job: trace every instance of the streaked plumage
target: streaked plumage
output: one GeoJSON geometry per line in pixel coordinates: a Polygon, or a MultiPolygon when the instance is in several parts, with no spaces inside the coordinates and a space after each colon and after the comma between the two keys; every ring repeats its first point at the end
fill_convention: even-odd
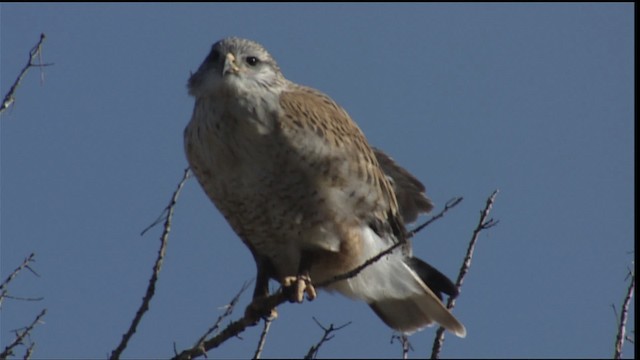
{"type": "Polygon", "coordinates": [[[289,286],[296,278],[311,299],[316,295],[310,283],[319,283],[356,267],[398,241],[405,242],[398,250],[368,267],[357,276],[331,285],[327,289],[367,302],[386,324],[402,332],[412,332],[436,321],[461,337],[465,335],[465,328],[444,307],[439,299],[441,293],[454,294],[457,290],[445,276],[411,254],[411,246],[405,235],[404,223],[414,221],[420,212],[428,212],[432,207],[421,183],[384,153],[371,147],[361,131],[344,110],[327,96],[313,89],[295,84],[284,78],[273,58],[262,46],[252,41],[236,38],[229,38],[217,42],[199,69],[189,80],[189,93],[196,98],[193,116],[185,131],[185,149],[190,166],[205,191],[255,257],[258,269],[255,297],[267,295],[269,277],[289,286]]]}

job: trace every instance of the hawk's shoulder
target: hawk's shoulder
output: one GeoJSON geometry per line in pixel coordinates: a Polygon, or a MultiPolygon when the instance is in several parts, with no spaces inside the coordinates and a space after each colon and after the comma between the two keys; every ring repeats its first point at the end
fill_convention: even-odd
{"type": "Polygon", "coordinates": [[[281,109],[280,120],[280,126],[285,133],[300,134],[299,140],[311,144],[318,142],[322,144],[325,155],[335,161],[344,161],[347,165],[347,171],[339,176],[349,176],[349,182],[355,182],[370,187],[372,192],[378,197],[378,203],[383,204],[378,210],[377,217],[389,222],[389,217],[393,218],[393,222],[398,221],[398,206],[392,184],[386,176],[377,156],[361,130],[344,109],[326,94],[311,88],[291,83],[280,95],[279,104],[281,109]]]}

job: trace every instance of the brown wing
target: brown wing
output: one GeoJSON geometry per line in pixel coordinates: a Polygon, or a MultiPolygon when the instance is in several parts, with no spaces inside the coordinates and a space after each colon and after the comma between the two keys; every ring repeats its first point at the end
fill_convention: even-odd
{"type": "Polygon", "coordinates": [[[374,215],[377,221],[386,222],[398,237],[404,230],[398,211],[398,206],[392,185],[385,175],[372,148],[359,128],[351,119],[344,109],[327,96],[313,89],[291,84],[291,89],[282,93],[280,99],[282,114],[280,125],[288,138],[292,139],[304,133],[304,138],[307,143],[305,147],[325,154],[321,157],[335,164],[318,164],[320,170],[327,172],[322,176],[333,186],[357,186],[356,191],[362,191],[366,200],[358,208],[362,209],[364,216],[374,215]],[[319,143],[314,146],[315,140],[319,143]]]}
{"type": "Polygon", "coordinates": [[[379,149],[373,148],[376,157],[385,174],[392,179],[392,181],[400,212],[405,223],[410,223],[416,220],[417,216],[421,213],[427,213],[432,210],[433,204],[430,199],[426,197],[424,185],[405,169],[400,166],[390,157],[379,149]]]}

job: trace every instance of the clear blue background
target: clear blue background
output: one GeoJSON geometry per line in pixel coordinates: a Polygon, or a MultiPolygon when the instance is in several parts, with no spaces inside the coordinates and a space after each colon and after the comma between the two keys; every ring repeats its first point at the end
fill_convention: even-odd
{"type": "MultiPolygon", "coordinates": [[[[624,278],[633,261],[634,167],[634,4],[379,4],[373,5],[259,4],[3,4],[1,8],[1,90],[3,96],[26,61],[28,51],[45,32],[43,60],[55,66],[31,70],[18,90],[16,104],[1,117],[1,267],[3,279],[31,252],[36,253],[39,278],[25,272],[9,287],[13,296],[44,297],[42,302],[5,300],[1,312],[1,345],[13,339],[12,330],[28,324],[43,307],[49,309],[44,322],[33,333],[38,358],[104,358],[115,348],[141,302],[156,254],[161,227],[140,238],[139,234],[166,206],[186,164],[181,134],[191,115],[193,101],[186,92],[188,73],[196,70],[214,41],[232,34],[257,40],[268,48],[290,80],[323,90],[347,109],[371,141],[424,181],[439,211],[452,196],[464,196],[463,204],[415,238],[415,253],[454,279],[485,200],[494,189],[500,190],[492,215],[500,224],[482,234],[455,313],[469,329],[466,340],[447,335],[443,357],[611,357],[617,324],[611,304],[619,308],[627,286],[624,278]]],[[[251,256],[193,179],[188,182],[177,206],[167,256],[151,307],[125,353],[124,357],[167,357],[194,344],[244,282],[256,275],[251,256]]],[[[264,350],[265,357],[301,357],[323,335],[311,316],[326,325],[353,322],[320,349],[320,357],[400,357],[399,343],[390,344],[391,331],[363,304],[323,292],[314,303],[281,305],[264,350]]],[[[209,355],[215,357],[252,357],[261,328],[256,326],[209,355]]],[[[414,358],[430,355],[433,327],[411,337],[414,358]]],[[[250,299],[250,290],[240,299],[238,318],[250,299]]],[[[624,355],[633,358],[633,345],[626,345],[624,355]]],[[[635,329],[633,306],[628,329],[635,329]]]]}

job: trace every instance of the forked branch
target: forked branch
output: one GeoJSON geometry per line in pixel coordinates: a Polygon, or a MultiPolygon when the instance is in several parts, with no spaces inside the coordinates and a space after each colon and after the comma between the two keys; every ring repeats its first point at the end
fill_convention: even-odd
{"type": "MultiPolygon", "coordinates": [[[[477,241],[480,233],[484,230],[488,229],[498,224],[498,221],[488,217],[498,193],[496,189],[489,197],[486,202],[485,208],[481,212],[478,224],[474,230],[472,236],[455,285],[459,293],[465,277],[469,270],[475,247],[477,241]]],[[[445,329],[442,327],[438,327],[432,348],[431,359],[438,359],[444,342],[444,335],[445,329]]],[[[447,309],[453,309],[455,305],[455,297],[449,297],[447,304],[447,309]]]]}
{"type": "MultiPolygon", "coordinates": [[[[46,309],[43,309],[37,317],[33,320],[31,324],[24,328],[16,331],[16,336],[12,343],[6,346],[4,350],[0,355],[0,360],[6,359],[10,356],[14,355],[13,349],[19,345],[24,344],[25,339],[27,339],[36,325],[42,322],[42,319],[46,313],[46,309]]],[[[32,351],[31,345],[27,351],[28,356],[32,351]]]]}
{"type": "Polygon", "coordinates": [[[42,33],[38,42],[29,52],[29,58],[26,65],[23,68],[5,96],[0,106],[0,114],[12,105],[15,101],[15,93],[21,82],[30,68],[35,67],[41,67],[53,65],[54,64],[45,64],[40,61],[40,63],[35,62],[38,57],[41,61],[42,47],[43,43],[46,37],[44,33],[42,33]]]}
{"type": "MultiPolygon", "coordinates": [[[[159,219],[165,219],[163,231],[160,240],[160,247],[158,251],[158,255],[154,264],[151,278],[141,305],[137,311],[135,316],[128,330],[123,336],[121,341],[117,348],[112,351],[110,359],[119,359],[121,354],[126,348],[129,341],[135,332],[143,316],[149,308],[150,302],[155,293],[156,284],[163,262],[168,242],[174,210],[179,194],[190,175],[188,167],[184,172],[183,177],[173,195],[169,204],[165,209],[159,219]]],[[[159,223],[161,220],[156,220],[152,226],[159,223]]],[[[145,232],[150,228],[146,228],[142,234],[145,232]]]]}

